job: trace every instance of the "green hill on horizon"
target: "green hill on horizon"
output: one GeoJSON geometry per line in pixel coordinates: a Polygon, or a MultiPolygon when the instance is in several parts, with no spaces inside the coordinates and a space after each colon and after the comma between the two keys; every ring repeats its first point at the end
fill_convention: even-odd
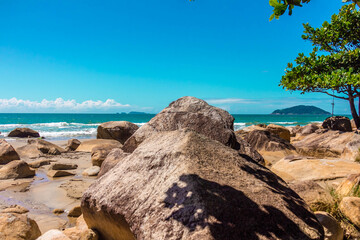
{"type": "Polygon", "coordinates": [[[332,114],[320,108],[313,106],[297,105],[299,106],[296,106],[288,108],[275,110],[275,111],[270,114],[272,115],[328,115],[332,114]]]}

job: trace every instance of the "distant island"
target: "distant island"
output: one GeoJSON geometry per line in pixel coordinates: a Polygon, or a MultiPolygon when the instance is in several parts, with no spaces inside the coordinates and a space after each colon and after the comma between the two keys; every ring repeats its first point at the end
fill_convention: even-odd
{"type": "Polygon", "coordinates": [[[296,106],[288,108],[275,110],[271,115],[330,115],[331,113],[317,107],[313,106],[297,105],[299,106],[296,106]]]}

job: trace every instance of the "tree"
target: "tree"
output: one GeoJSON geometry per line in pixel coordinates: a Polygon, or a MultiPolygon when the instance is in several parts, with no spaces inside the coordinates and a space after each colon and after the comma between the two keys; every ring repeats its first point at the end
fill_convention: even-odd
{"type": "MultiPolygon", "coordinates": [[[[278,19],[278,18],[286,12],[287,9],[290,16],[291,14],[292,16],[292,11],[295,6],[300,7],[302,7],[302,4],[311,2],[309,1],[311,0],[269,0],[269,4],[274,8],[273,11],[273,13],[270,18],[270,22],[274,18],[278,19]]],[[[360,8],[360,0],[343,0],[341,1],[345,3],[349,2],[353,2],[353,4],[357,4],[360,8]]]]}
{"type": "Polygon", "coordinates": [[[340,9],[339,13],[332,16],[330,24],[326,20],[320,28],[313,28],[308,24],[304,24],[304,35],[301,37],[305,40],[311,41],[314,47],[313,51],[307,56],[301,52],[295,60],[296,65],[289,63],[281,80],[280,85],[287,90],[293,91],[298,90],[303,93],[312,92],[318,92],[349,101],[351,112],[357,127],[360,128],[360,119],[355,107],[354,100],[360,96],[360,13],[353,4],[345,5],[340,9]]]}

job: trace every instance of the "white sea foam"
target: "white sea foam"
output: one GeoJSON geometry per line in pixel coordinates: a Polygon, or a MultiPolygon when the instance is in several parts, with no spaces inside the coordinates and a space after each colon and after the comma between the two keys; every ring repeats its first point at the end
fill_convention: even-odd
{"type": "Polygon", "coordinates": [[[88,137],[92,136],[96,136],[97,131],[96,128],[92,128],[94,129],[83,130],[73,131],[60,131],[56,132],[44,131],[39,131],[40,136],[47,138],[60,138],[73,137],[77,137],[79,136],[84,137],[88,136],[88,137]]]}
{"type": "Polygon", "coordinates": [[[291,124],[295,124],[298,122],[271,122],[269,123],[276,124],[285,124],[283,125],[291,124]]]}

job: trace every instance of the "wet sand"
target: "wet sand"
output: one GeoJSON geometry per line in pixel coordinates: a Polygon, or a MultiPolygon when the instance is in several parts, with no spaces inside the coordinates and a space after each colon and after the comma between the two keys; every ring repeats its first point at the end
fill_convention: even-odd
{"type": "MultiPolygon", "coordinates": [[[[66,227],[70,227],[74,225],[75,219],[67,217],[68,212],[74,207],[80,205],[81,196],[83,192],[97,177],[93,177],[83,176],[82,173],[85,169],[91,167],[91,154],[87,152],[67,152],[60,155],[47,155],[34,159],[21,158],[28,163],[38,160],[50,160],[59,163],[69,163],[78,165],[77,169],[67,170],[76,174],[74,176],[50,178],[46,174],[51,165],[46,165],[36,169],[36,176],[33,178],[13,180],[0,180],[0,210],[15,204],[25,207],[29,210],[29,216],[37,222],[42,233],[52,229],[62,229],[66,227]],[[53,209],[63,209],[64,213],[57,215],[53,213],[53,209]]],[[[27,139],[14,140],[9,142],[14,148],[18,148],[27,144],[27,139]]],[[[65,148],[67,141],[49,141],[59,146],[65,148]]]]}

